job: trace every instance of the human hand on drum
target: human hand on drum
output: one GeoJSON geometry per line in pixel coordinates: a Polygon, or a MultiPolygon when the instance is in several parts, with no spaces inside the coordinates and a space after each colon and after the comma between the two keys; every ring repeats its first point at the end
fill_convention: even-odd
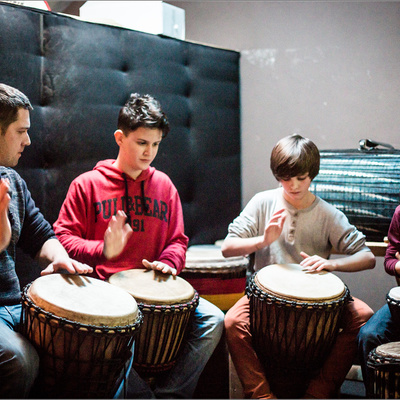
{"type": "Polygon", "coordinates": [[[174,276],[178,275],[177,274],[177,270],[168,265],[164,263],[159,261],[149,262],[148,260],[144,259],[143,258],[142,262],[144,266],[148,269],[150,269],[157,270],[166,274],[170,274],[174,276]]]}
{"type": "Polygon", "coordinates": [[[10,201],[10,197],[9,193],[10,185],[8,179],[0,179],[0,251],[4,250],[9,245],[11,238],[11,225],[8,216],[8,209],[10,201]]]}
{"type": "Polygon", "coordinates": [[[66,271],[71,274],[85,274],[93,272],[93,268],[86,264],[81,263],[76,260],[61,255],[48,265],[45,269],[41,271],[41,276],[48,275],[54,273],[66,271]]]}
{"type": "Polygon", "coordinates": [[[107,259],[111,259],[116,257],[121,254],[133,232],[133,231],[130,225],[125,222],[127,217],[124,211],[119,210],[117,214],[112,217],[109,223],[106,231],[104,235],[104,243],[103,254],[107,259]]]}
{"type": "Polygon", "coordinates": [[[335,269],[335,265],[333,261],[328,260],[316,255],[310,256],[306,253],[304,252],[300,252],[300,255],[305,259],[299,264],[301,265],[303,270],[310,273],[315,272],[321,272],[322,270],[331,271],[335,269]]]}

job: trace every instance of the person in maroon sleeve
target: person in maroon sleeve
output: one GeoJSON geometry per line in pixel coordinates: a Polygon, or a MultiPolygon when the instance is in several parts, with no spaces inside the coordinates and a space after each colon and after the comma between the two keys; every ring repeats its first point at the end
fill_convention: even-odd
{"type": "MultiPolygon", "coordinates": [[[[119,149],[116,160],[106,160],[98,162],[94,169],[79,176],[72,182],[54,227],[57,236],[71,256],[92,266],[96,277],[105,280],[115,273],[130,269],[155,269],[167,274],[178,275],[184,267],[188,240],[184,232],[183,212],[178,192],[168,176],[150,165],[155,158],[162,140],[166,137],[170,130],[169,123],[158,101],[151,96],[133,93],[119,112],[117,130],[113,133],[119,149]]],[[[224,315],[220,309],[201,297],[193,319],[192,329],[175,365],[162,380],[158,380],[154,391],[132,368],[128,378],[127,398],[192,398],[201,372],[221,338],[224,315]]]]}
{"type": "MultiPolygon", "coordinates": [[[[361,329],[358,336],[359,356],[367,398],[373,398],[372,382],[367,365],[368,356],[371,350],[382,344],[396,341],[400,341],[400,326],[392,317],[388,304],[386,304],[377,311],[361,329]]],[[[400,277],[400,206],[397,206],[391,221],[388,232],[388,238],[389,242],[386,251],[384,262],[384,266],[385,270],[388,274],[396,277],[400,277]]]]}

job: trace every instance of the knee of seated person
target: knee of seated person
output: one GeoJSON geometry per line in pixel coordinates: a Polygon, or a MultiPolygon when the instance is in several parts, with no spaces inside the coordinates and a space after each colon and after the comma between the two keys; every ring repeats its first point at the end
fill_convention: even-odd
{"type": "Polygon", "coordinates": [[[357,339],[359,343],[363,343],[372,341],[376,341],[377,339],[376,337],[377,335],[374,329],[371,329],[371,328],[367,323],[360,328],[357,338],[357,339]]]}
{"type": "Polygon", "coordinates": [[[22,394],[26,394],[27,395],[35,380],[38,374],[39,366],[39,357],[35,349],[29,344],[22,346],[15,346],[11,348],[3,349],[0,364],[2,364],[3,371],[1,374],[7,377],[8,383],[11,385],[19,386],[15,390],[22,394]]]}
{"type": "Polygon", "coordinates": [[[218,326],[222,326],[223,324],[224,318],[224,314],[221,310],[221,309],[216,306],[212,303],[208,301],[203,298],[200,298],[199,306],[198,307],[197,311],[202,314],[201,318],[207,320],[210,325],[218,326]]]}
{"type": "Polygon", "coordinates": [[[243,326],[244,322],[240,320],[236,315],[226,313],[224,321],[225,331],[228,337],[232,332],[235,335],[233,332],[237,331],[246,331],[245,327],[243,326]]]}

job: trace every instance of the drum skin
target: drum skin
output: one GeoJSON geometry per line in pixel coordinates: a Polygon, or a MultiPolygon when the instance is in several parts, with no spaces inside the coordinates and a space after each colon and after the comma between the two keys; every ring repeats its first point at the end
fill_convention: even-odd
{"type": "Polygon", "coordinates": [[[400,342],[391,342],[379,346],[371,351],[367,360],[367,367],[369,370],[371,378],[371,392],[374,396],[374,398],[389,399],[400,399],[400,342]]]}
{"type": "Polygon", "coordinates": [[[25,286],[22,295],[22,334],[35,346],[40,358],[39,376],[35,388],[35,396],[45,398],[109,398],[113,396],[120,382],[125,363],[131,358],[131,350],[134,339],[142,323],[142,314],[139,310],[136,301],[126,292],[97,279],[76,275],[53,274],[41,277],[25,286]]]}
{"type": "Polygon", "coordinates": [[[344,306],[349,299],[349,291],[340,279],[331,273],[306,274],[298,264],[275,264],[263,268],[251,277],[247,291],[250,303],[250,323],[254,347],[260,360],[264,364],[273,392],[280,397],[290,398],[302,396],[309,380],[322,365],[330,351],[337,335],[344,306]],[[289,382],[287,376],[291,377],[289,382]]]}
{"type": "Polygon", "coordinates": [[[186,256],[186,262],[185,267],[180,275],[190,283],[196,289],[200,296],[211,302],[225,312],[231,308],[239,299],[245,295],[247,269],[249,264],[249,259],[246,257],[233,257],[225,258],[222,254],[220,247],[215,245],[196,245],[189,247],[186,256]]]}
{"type": "Polygon", "coordinates": [[[140,374],[156,374],[170,369],[174,366],[187,334],[193,316],[199,300],[198,294],[192,286],[182,278],[152,270],[138,269],[133,269],[116,273],[109,278],[109,282],[128,291],[138,303],[139,308],[143,314],[143,324],[135,341],[135,346],[133,366],[140,374]]]}

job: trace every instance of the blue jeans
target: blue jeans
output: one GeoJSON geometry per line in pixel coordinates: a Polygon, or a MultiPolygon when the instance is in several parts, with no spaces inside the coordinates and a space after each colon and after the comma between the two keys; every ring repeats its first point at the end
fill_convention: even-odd
{"type": "Polygon", "coordinates": [[[10,306],[0,306],[0,398],[27,398],[38,373],[39,363],[39,358],[37,353],[33,346],[18,332],[21,316],[21,304],[10,306]]]}
{"type": "Polygon", "coordinates": [[[400,328],[397,323],[393,320],[390,310],[387,304],[386,304],[374,314],[360,330],[358,337],[358,350],[365,388],[366,388],[366,398],[373,398],[372,378],[367,367],[368,353],[378,346],[389,342],[400,341],[400,328]]]}
{"type": "Polygon", "coordinates": [[[193,321],[193,328],[175,365],[161,380],[157,382],[156,387],[153,392],[145,381],[140,377],[136,371],[132,368],[129,374],[128,383],[127,398],[138,398],[142,399],[151,398],[183,398],[187,399],[192,398],[200,376],[205,366],[219,342],[223,332],[224,313],[217,307],[201,297],[199,303],[196,309],[193,321]]]}

